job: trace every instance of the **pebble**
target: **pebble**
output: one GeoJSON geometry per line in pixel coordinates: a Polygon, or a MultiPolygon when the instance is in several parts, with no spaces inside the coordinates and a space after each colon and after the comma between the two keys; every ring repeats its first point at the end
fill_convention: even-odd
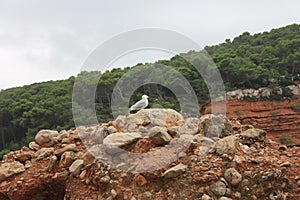
{"type": "Polygon", "coordinates": [[[291,165],[291,163],[287,161],[283,163],[279,166],[282,167],[290,167],[291,165]]]}
{"type": "Polygon", "coordinates": [[[114,199],[117,195],[117,192],[113,189],[112,188],[111,193],[111,194],[114,199]]]}

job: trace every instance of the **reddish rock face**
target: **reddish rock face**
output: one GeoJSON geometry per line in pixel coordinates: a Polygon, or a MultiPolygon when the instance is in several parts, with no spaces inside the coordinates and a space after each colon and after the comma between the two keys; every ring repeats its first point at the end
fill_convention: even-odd
{"type": "MultiPolygon", "coordinates": [[[[226,112],[227,118],[231,120],[236,119],[242,123],[240,124],[250,124],[257,128],[267,131],[267,138],[274,140],[278,142],[281,135],[284,134],[290,135],[292,142],[296,144],[300,144],[300,134],[296,134],[300,132],[300,112],[297,112],[292,109],[292,106],[298,103],[299,99],[295,99],[293,100],[285,100],[279,101],[271,100],[257,101],[235,100],[231,100],[227,101],[226,112]]],[[[209,103],[206,107],[206,110],[210,110],[211,105],[209,103]]],[[[214,103],[214,105],[218,106],[218,103],[214,103]]]]}

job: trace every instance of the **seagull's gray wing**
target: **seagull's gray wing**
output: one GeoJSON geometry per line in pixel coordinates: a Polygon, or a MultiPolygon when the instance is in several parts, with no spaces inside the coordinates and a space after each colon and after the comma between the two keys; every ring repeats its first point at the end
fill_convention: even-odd
{"type": "Polygon", "coordinates": [[[139,110],[143,108],[147,107],[148,103],[146,99],[143,99],[139,101],[130,107],[130,110],[139,110]]]}

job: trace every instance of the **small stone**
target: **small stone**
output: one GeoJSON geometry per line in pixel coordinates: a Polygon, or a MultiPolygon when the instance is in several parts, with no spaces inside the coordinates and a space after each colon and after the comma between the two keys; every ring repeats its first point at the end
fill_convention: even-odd
{"type": "Polygon", "coordinates": [[[70,167],[69,168],[70,173],[75,176],[79,174],[80,174],[80,172],[84,165],[84,161],[79,159],[79,160],[74,161],[70,167]]]}
{"type": "Polygon", "coordinates": [[[246,144],[252,144],[256,142],[263,142],[265,138],[266,134],[266,131],[260,129],[252,128],[254,129],[249,129],[245,131],[243,131],[240,135],[241,139],[241,143],[246,144]]]}
{"type": "Polygon", "coordinates": [[[126,122],[126,116],[119,115],[115,120],[114,122],[113,120],[113,124],[114,124],[120,128],[123,128],[125,126],[126,122]]]}
{"type": "Polygon", "coordinates": [[[138,199],[148,199],[146,200],[150,199],[148,200],[152,199],[153,196],[151,192],[147,191],[143,193],[138,195],[138,199]]]}
{"type": "Polygon", "coordinates": [[[230,154],[235,152],[237,148],[238,144],[238,137],[234,135],[232,136],[228,136],[221,139],[216,142],[215,145],[216,153],[220,155],[223,154],[230,154]]]}
{"type": "Polygon", "coordinates": [[[233,163],[234,162],[237,164],[242,164],[243,161],[241,157],[237,155],[235,155],[233,159],[233,163]]]}
{"type": "Polygon", "coordinates": [[[145,177],[139,174],[135,177],[135,181],[138,186],[142,186],[148,183],[147,182],[147,181],[145,177]]]}
{"type": "Polygon", "coordinates": [[[132,198],[129,200],[136,200],[136,199],[133,195],[132,198]]]}
{"type": "Polygon", "coordinates": [[[58,158],[56,156],[52,156],[50,159],[47,167],[46,170],[48,172],[52,171],[53,168],[56,163],[56,162],[58,158]]]}
{"type": "Polygon", "coordinates": [[[163,173],[163,176],[169,178],[173,178],[178,176],[182,174],[186,171],[187,167],[187,165],[185,165],[181,163],[169,169],[163,173]]]}
{"type": "Polygon", "coordinates": [[[30,151],[27,151],[19,153],[14,156],[14,159],[23,163],[28,160],[32,158],[33,153],[30,151]]]}
{"type": "Polygon", "coordinates": [[[57,137],[58,142],[59,141],[63,141],[63,139],[69,138],[70,134],[70,133],[64,130],[63,129],[57,137]]]}
{"type": "Polygon", "coordinates": [[[191,117],[185,119],[183,124],[178,128],[178,133],[181,134],[188,134],[193,135],[197,134],[199,130],[198,125],[199,127],[199,118],[195,118],[191,117]]]}
{"type": "MultiPolygon", "coordinates": [[[[115,131],[110,132],[106,126],[101,126],[103,127],[100,127],[96,130],[95,135],[95,139],[94,137],[95,144],[102,144],[105,137],[106,137],[110,134],[117,132],[115,128],[115,130],[115,131]]],[[[114,128],[115,127],[110,126],[112,127],[110,129],[114,128]]]]}
{"type": "Polygon", "coordinates": [[[87,172],[88,171],[84,170],[80,173],[79,177],[80,179],[84,179],[86,176],[87,172]]]}
{"type": "Polygon", "coordinates": [[[29,143],[29,147],[31,150],[35,150],[35,151],[39,150],[40,146],[34,141],[33,141],[29,143]]]}
{"type": "Polygon", "coordinates": [[[30,160],[26,160],[28,161],[25,161],[25,166],[24,164],[25,168],[26,169],[27,169],[31,167],[32,165],[31,161],[30,160]]]}
{"type": "Polygon", "coordinates": [[[225,195],[226,191],[226,187],[225,183],[221,182],[222,181],[218,181],[216,182],[211,185],[210,184],[210,189],[214,194],[218,196],[222,196],[225,195]]]}
{"type": "Polygon", "coordinates": [[[111,189],[111,194],[114,199],[117,195],[117,192],[113,189],[111,189]]]}
{"type": "Polygon", "coordinates": [[[109,126],[107,129],[110,134],[118,132],[117,131],[117,129],[113,126],[109,126]]]}
{"type": "Polygon", "coordinates": [[[180,152],[178,155],[179,159],[180,158],[187,156],[188,155],[184,152],[180,152]]]}
{"type": "Polygon", "coordinates": [[[133,193],[130,189],[126,189],[123,194],[123,198],[124,200],[128,200],[131,199],[131,198],[133,194],[133,193]]]}
{"type": "Polygon", "coordinates": [[[112,154],[118,153],[124,150],[119,147],[121,147],[132,143],[141,138],[142,138],[141,134],[140,134],[136,132],[119,132],[111,134],[104,138],[103,143],[104,146],[107,153],[112,154]]]}
{"type": "Polygon", "coordinates": [[[63,138],[61,142],[62,144],[69,143],[70,143],[70,138],[63,138]]]}
{"type": "Polygon", "coordinates": [[[75,158],[74,152],[70,151],[68,151],[64,152],[61,156],[60,162],[59,163],[59,167],[61,168],[65,168],[70,166],[73,162],[75,158]]]}
{"type": "Polygon", "coordinates": [[[237,170],[233,168],[229,168],[228,170],[227,168],[224,174],[224,177],[230,184],[234,186],[238,185],[241,181],[242,180],[242,176],[237,170]]]}
{"type": "Polygon", "coordinates": [[[240,146],[242,151],[246,154],[248,154],[248,155],[252,153],[251,149],[248,147],[250,146],[244,145],[241,144],[240,146]]]}
{"type": "Polygon", "coordinates": [[[222,197],[220,197],[219,200],[232,200],[232,199],[224,196],[222,197]]]}
{"type": "Polygon", "coordinates": [[[213,137],[222,138],[233,134],[233,130],[231,125],[228,120],[224,115],[207,114],[202,116],[201,115],[199,122],[199,130],[202,135],[206,137],[213,138],[213,137]]]}
{"type": "Polygon", "coordinates": [[[279,166],[282,167],[290,167],[291,165],[291,163],[287,161],[283,163],[279,166]]]}
{"type": "Polygon", "coordinates": [[[105,175],[105,176],[100,178],[100,182],[103,183],[108,184],[110,182],[111,178],[110,179],[109,175],[105,175]]]}
{"type": "Polygon", "coordinates": [[[226,188],[226,192],[225,195],[227,196],[231,196],[232,191],[231,190],[230,188],[226,188]]]}
{"type": "Polygon", "coordinates": [[[157,145],[164,145],[168,143],[172,140],[172,138],[168,133],[166,128],[164,127],[154,126],[156,127],[152,127],[149,131],[149,136],[153,143],[157,145]]]}
{"type": "Polygon", "coordinates": [[[35,152],[36,153],[32,156],[36,158],[36,160],[40,160],[45,158],[49,156],[53,153],[54,148],[53,147],[49,148],[42,148],[35,152]]]}
{"type": "Polygon", "coordinates": [[[78,149],[75,144],[69,144],[67,145],[62,148],[55,151],[54,154],[59,157],[65,152],[68,151],[78,152],[78,149]]]}
{"type": "Polygon", "coordinates": [[[204,194],[203,194],[201,198],[201,200],[212,200],[212,197],[208,196],[210,195],[204,194]]]}

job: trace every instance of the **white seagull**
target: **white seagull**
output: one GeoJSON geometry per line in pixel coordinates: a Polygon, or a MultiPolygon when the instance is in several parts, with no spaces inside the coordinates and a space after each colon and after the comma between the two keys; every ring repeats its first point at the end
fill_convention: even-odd
{"type": "Polygon", "coordinates": [[[148,106],[148,96],[146,95],[142,95],[142,99],[141,100],[137,102],[129,108],[129,112],[131,111],[144,109],[145,108],[148,106]]]}

